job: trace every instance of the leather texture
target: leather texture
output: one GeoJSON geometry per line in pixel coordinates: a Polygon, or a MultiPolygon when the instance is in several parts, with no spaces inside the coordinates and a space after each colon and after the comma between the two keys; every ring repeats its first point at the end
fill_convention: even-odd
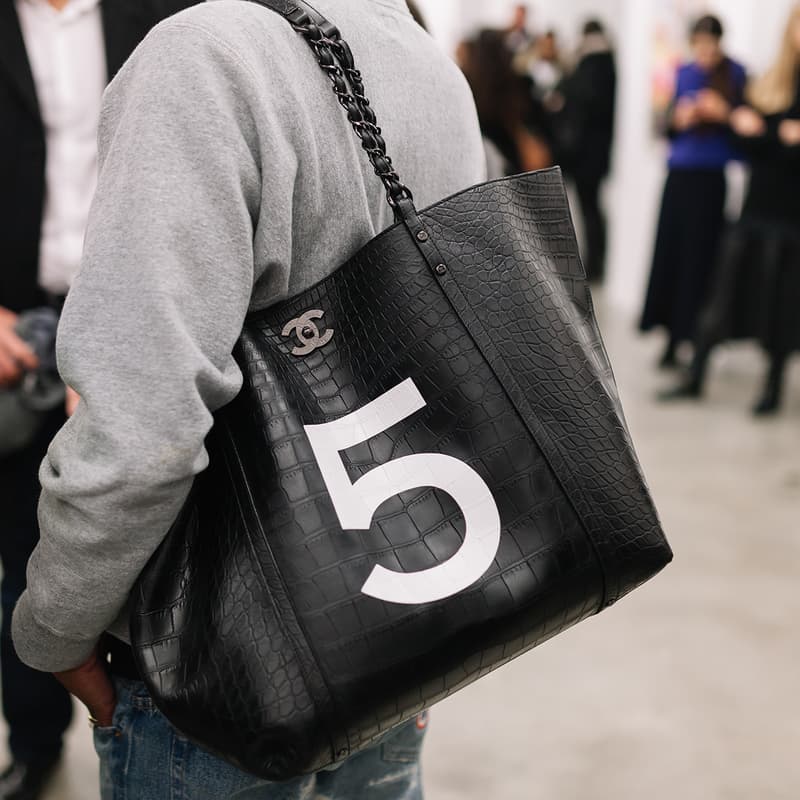
{"type": "Polygon", "coordinates": [[[390,729],[510,660],[614,602],[664,567],[672,558],[634,453],[584,277],[560,172],[554,169],[472,187],[418,214],[409,198],[397,202],[401,221],[371,241],[333,275],[300,296],[248,317],[235,354],[246,380],[238,398],[218,413],[207,442],[211,466],[198,477],[186,505],[134,590],[131,632],[137,664],[159,709],[189,738],[259,777],[279,781],[326,767],[376,741],[390,729]],[[472,468],[490,489],[502,523],[499,547],[487,571],[467,588],[445,599],[411,605],[381,601],[361,591],[376,564],[402,574],[431,569],[452,559],[465,542],[464,514],[449,493],[427,486],[403,491],[378,506],[367,530],[343,530],[305,427],[342,419],[411,378],[425,400],[424,408],[339,454],[351,483],[405,456],[426,453],[448,456],[472,468]],[[295,321],[312,309],[325,313],[313,323],[328,342],[299,357],[295,321]]]}
{"type": "Polygon", "coordinates": [[[447,261],[446,290],[402,222],[375,239],[330,278],[301,296],[249,318],[235,354],[246,378],[241,396],[219,413],[208,442],[212,464],[197,480],[187,505],[137,587],[131,631],[141,669],[159,707],[182,732],[253,773],[275,781],[317,770],[371,743],[388,729],[619,598],[662,568],[672,558],[631,448],[610,369],[596,326],[559,173],[556,169],[478,186],[436,205],[419,216],[447,261]],[[407,572],[430,568],[452,556],[463,538],[463,519],[448,496],[437,490],[408,491],[381,506],[368,531],[342,531],[303,427],[347,415],[411,376],[428,404],[423,411],[342,455],[352,481],[398,456],[424,452],[448,454],[472,466],[492,490],[503,523],[500,549],[491,569],[474,586],[454,597],[424,606],[400,606],[366,596],[359,591],[375,563],[407,572]],[[283,326],[309,309],[322,309],[333,336],[328,344],[303,359],[291,354],[297,339],[282,337],[283,326]]]}

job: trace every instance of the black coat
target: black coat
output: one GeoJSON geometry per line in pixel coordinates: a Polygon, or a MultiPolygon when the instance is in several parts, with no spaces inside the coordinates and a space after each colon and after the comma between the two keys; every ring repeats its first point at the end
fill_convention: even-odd
{"type": "Polygon", "coordinates": [[[558,90],[564,96],[565,106],[558,116],[556,126],[557,154],[565,170],[573,174],[601,178],[609,172],[614,128],[617,77],[614,54],[609,50],[590,53],[582,57],[573,73],[564,80],[558,90]]]}
{"type": "Polygon", "coordinates": [[[800,146],[787,146],[779,139],[779,126],[785,119],[800,120],[800,87],[792,105],[783,112],[766,116],[766,132],[760,137],[734,137],[737,147],[748,158],[751,168],[751,177],[741,218],[747,221],[779,225],[797,229],[800,223],[800,146]]]}
{"type": "MultiPolygon", "coordinates": [[[[38,105],[33,77],[13,0],[0,0],[0,306],[19,311],[39,305],[42,299],[38,284],[38,260],[45,188],[45,135],[38,105]]],[[[111,79],[152,26],[170,14],[194,4],[198,0],[101,0],[108,75],[111,79]]]]}

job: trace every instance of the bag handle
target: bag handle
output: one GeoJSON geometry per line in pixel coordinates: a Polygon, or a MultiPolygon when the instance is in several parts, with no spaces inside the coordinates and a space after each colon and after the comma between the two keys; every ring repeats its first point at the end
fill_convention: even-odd
{"type": "Polygon", "coordinates": [[[301,0],[250,0],[278,13],[287,19],[295,31],[304,37],[314,53],[320,66],[332,82],[334,93],[347,113],[348,119],[369,158],[375,172],[386,188],[387,201],[398,218],[405,216],[402,210],[413,206],[413,195],[400,179],[387,152],[381,129],[377,124],[376,116],[366,95],[360,71],[356,67],[350,46],[342,39],[338,29],[311,6],[301,0]]]}

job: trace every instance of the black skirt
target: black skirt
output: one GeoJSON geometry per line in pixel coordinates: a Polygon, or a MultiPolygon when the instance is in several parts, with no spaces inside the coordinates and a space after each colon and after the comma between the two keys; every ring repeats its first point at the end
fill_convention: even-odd
{"type": "Polygon", "coordinates": [[[725,234],[719,264],[707,305],[700,322],[699,340],[702,347],[707,348],[725,340],[755,339],[772,355],[785,355],[800,350],[800,230],[791,225],[749,218],[744,218],[725,234]]]}
{"type": "Polygon", "coordinates": [[[718,254],[719,245],[724,223],[724,211],[726,196],[726,180],[723,170],[680,170],[674,169],[669,172],[664,191],[650,279],[640,329],[647,331],[659,326],[665,327],[674,343],[693,340],[699,314],[706,301],[718,254]]]}

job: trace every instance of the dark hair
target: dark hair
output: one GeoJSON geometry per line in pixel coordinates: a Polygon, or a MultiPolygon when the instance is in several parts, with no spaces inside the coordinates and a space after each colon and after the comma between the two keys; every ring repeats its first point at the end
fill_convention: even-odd
{"type": "MultiPolygon", "coordinates": [[[[708,88],[715,90],[720,94],[730,103],[735,105],[742,100],[737,96],[739,92],[735,81],[732,62],[723,54],[722,59],[712,70],[708,78],[708,88]]],[[[691,36],[706,35],[721,41],[724,34],[724,28],[719,18],[713,15],[706,15],[699,18],[693,25],[691,29],[691,36]]]]}
{"type": "Polygon", "coordinates": [[[602,22],[596,19],[590,19],[585,24],[583,28],[583,35],[585,36],[593,34],[605,34],[605,28],[602,22]]]}
{"type": "Polygon", "coordinates": [[[472,90],[482,128],[512,131],[524,120],[529,102],[528,84],[513,69],[513,56],[505,44],[506,31],[486,29],[479,32],[477,37],[463,44],[465,56],[463,71],[472,90]]]}
{"type": "Polygon", "coordinates": [[[722,23],[719,18],[713,15],[704,15],[697,20],[693,25],[690,32],[692,37],[699,35],[709,35],[717,39],[722,39],[724,34],[724,29],[722,23]]]}

